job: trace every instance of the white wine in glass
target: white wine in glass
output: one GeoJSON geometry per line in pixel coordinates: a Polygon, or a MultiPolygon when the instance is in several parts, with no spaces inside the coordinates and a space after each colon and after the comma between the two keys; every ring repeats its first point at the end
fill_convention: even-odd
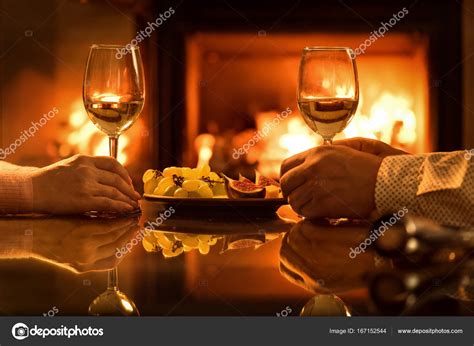
{"type": "Polygon", "coordinates": [[[322,136],[325,144],[331,144],[334,136],[343,131],[357,110],[359,95],[358,78],[356,64],[350,48],[340,47],[304,47],[300,65],[298,83],[298,107],[307,125],[315,132],[322,136]]]}

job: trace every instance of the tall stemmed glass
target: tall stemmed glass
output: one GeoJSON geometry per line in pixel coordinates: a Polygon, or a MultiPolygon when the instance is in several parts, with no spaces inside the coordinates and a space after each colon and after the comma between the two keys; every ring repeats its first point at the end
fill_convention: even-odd
{"type": "Polygon", "coordinates": [[[359,91],[357,70],[354,53],[350,48],[342,47],[304,47],[300,63],[297,95],[299,109],[307,125],[315,132],[322,136],[325,144],[332,144],[333,137],[344,129],[352,118],[356,111],[359,98],[359,91]]]}
{"type": "MultiPolygon", "coordinates": [[[[109,137],[109,151],[111,156],[117,159],[119,136],[133,125],[143,108],[145,97],[144,74],[139,48],[135,46],[129,47],[117,45],[93,45],[90,50],[86,68],[83,86],[83,100],[88,116],[97,127],[109,137]]],[[[108,272],[107,290],[100,296],[96,298],[89,308],[89,313],[95,315],[116,313],[130,315],[139,314],[135,306],[123,293],[118,290],[117,279],[117,267],[108,272]]]]}

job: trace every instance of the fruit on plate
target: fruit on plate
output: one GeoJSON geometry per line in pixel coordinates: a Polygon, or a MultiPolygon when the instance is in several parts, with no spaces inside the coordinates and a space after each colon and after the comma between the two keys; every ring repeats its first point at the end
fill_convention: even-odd
{"type": "Polygon", "coordinates": [[[195,168],[174,166],[166,168],[162,171],[150,169],[143,174],[144,189],[144,193],[159,196],[183,198],[277,198],[282,197],[280,185],[277,181],[264,176],[257,171],[255,183],[249,179],[239,174],[239,180],[235,180],[212,171],[209,165],[205,165],[195,168]]]}
{"type": "Polygon", "coordinates": [[[227,189],[227,193],[230,198],[264,198],[266,193],[265,188],[257,185],[253,183],[248,179],[244,180],[235,180],[228,177],[224,175],[226,188],[227,189]]]}
{"type": "Polygon", "coordinates": [[[184,252],[189,252],[197,249],[203,256],[209,253],[211,246],[215,245],[220,237],[219,236],[178,233],[173,233],[158,231],[150,231],[150,233],[143,238],[142,242],[143,246],[147,252],[157,252],[161,251],[163,256],[166,258],[170,258],[178,256],[184,252]]]}
{"type": "Polygon", "coordinates": [[[162,171],[149,169],[143,174],[144,190],[145,193],[160,196],[183,198],[202,198],[227,197],[224,181],[225,180],[216,173],[211,171],[210,165],[205,165],[196,168],[184,167],[176,167],[174,166],[166,168],[162,171]]]}

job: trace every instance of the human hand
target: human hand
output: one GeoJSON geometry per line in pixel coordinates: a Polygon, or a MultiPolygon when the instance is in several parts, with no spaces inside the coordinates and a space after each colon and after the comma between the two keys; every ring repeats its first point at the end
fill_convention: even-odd
{"type": "Polygon", "coordinates": [[[134,189],[127,171],[114,159],[110,157],[96,157],[76,155],[46,167],[36,169],[32,172],[33,194],[33,212],[60,214],[79,213],[90,211],[104,211],[127,212],[137,208],[140,196],[134,189]]]}
{"type": "MultiPolygon", "coordinates": [[[[284,161],[281,167],[280,181],[283,194],[288,200],[292,208],[299,214],[308,218],[319,218],[323,217],[336,218],[344,217],[366,219],[375,208],[374,196],[377,173],[383,159],[383,156],[357,150],[349,146],[343,145],[323,145],[296,155],[284,161]]],[[[388,152],[371,150],[382,155],[388,152]]]]}

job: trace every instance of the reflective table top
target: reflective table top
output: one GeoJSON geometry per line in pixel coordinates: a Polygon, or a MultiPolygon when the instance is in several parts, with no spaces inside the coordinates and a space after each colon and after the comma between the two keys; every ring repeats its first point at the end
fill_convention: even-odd
{"type": "Polygon", "coordinates": [[[474,315],[471,259],[467,256],[457,256],[454,249],[441,261],[394,260],[377,255],[371,245],[356,254],[355,249],[367,239],[372,226],[368,222],[345,220],[301,220],[285,206],[279,209],[279,216],[219,218],[164,214],[144,208],[143,213],[117,216],[93,215],[58,217],[37,216],[0,218],[0,275],[2,282],[0,293],[0,312],[4,315],[88,315],[268,315],[273,316],[325,315],[474,315]],[[121,294],[110,300],[102,300],[104,292],[121,294]],[[117,281],[106,291],[110,279],[117,281]]]}

